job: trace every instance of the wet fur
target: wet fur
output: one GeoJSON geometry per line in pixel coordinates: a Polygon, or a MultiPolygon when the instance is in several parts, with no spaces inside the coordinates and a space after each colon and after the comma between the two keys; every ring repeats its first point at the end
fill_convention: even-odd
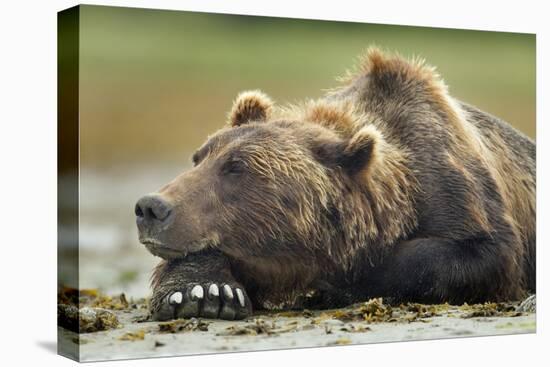
{"type": "MultiPolygon", "coordinates": [[[[217,159],[238,150],[259,179],[245,183],[258,188],[244,204],[224,205],[218,208],[219,223],[215,232],[225,234],[209,242],[228,259],[224,270],[244,286],[256,307],[272,306],[301,307],[308,306],[331,307],[380,296],[399,302],[454,303],[515,300],[535,291],[535,143],[497,118],[450,97],[442,80],[433,69],[420,60],[407,61],[401,57],[371,49],[361,60],[357,68],[343,79],[342,85],[319,100],[277,109],[265,95],[258,92],[247,93],[238,98],[229,116],[229,127],[217,133],[197,152],[196,160],[217,159]],[[270,182],[275,191],[261,187],[261,182],[270,182]],[[234,142],[252,140],[249,145],[237,147],[234,142]]],[[[169,260],[155,270],[153,289],[158,294],[171,287],[161,280],[171,271],[170,262],[181,264],[187,260],[169,260]]]]}

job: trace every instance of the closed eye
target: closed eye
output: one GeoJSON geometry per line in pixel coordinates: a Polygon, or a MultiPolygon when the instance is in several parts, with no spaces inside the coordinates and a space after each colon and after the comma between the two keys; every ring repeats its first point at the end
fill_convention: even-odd
{"type": "Polygon", "coordinates": [[[246,170],[246,165],[243,161],[239,160],[231,160],[227,162],[222,166],[222,174],[227,175],[239,175],[245,172],[246,170]]]}

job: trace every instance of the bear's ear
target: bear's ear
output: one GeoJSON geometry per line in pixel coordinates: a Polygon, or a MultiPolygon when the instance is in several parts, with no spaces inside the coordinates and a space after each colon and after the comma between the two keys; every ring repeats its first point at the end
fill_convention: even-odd
{"type": "Polygon", "coordinates": [[[252,121],[257,122],[264,122],[268,120],[271,114],[273,103],[269,97],[260,91],[257,90],[253,91],[246,91],[239,94],[233,104],[233,106],[229,114],[229,125],[235,127],[252,121]]]}
{"type": "Polygon", "coordinates": [[[351,176],[355,176],[368,170],[377,158],[379,145],[383,144],[381,133],[374,127],[369,125],[364,127],[353,135],[349,140],[334,142],[325,142],[318,145],[314,152],[320,161],[331,167],[340,167],[351,176]]]}

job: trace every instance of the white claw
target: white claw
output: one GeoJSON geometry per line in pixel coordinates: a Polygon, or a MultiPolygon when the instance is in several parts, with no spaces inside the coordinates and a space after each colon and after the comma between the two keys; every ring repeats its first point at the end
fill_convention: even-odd
{"type": "Polygon", "coordinates": [[[244,307],[245,305],[245,300],[243,292],[240,288],[236,288],[235,293],[236,291],[237,298],[241,307],[244,307]]]}
{"type": "Polygon", "coordinates": [[[208,295],[211,297],[218,297],[219,295],[219,289],[217,285],[215,284],[211,284],[209,287],[208,291],[208,295]]]}
{"type": "Polygon", "coordinates": [[[169,304],[181,304],[182,300],[183,300],[183,296],[181,292],[174,292],[169,298],[169,304]]]}
{"type": "Polygon", "coordinates": [[[204,296],[204,291],[201,285],[197,285],[193,287],[191,291],[191,299],[202,299],[204,296]]]}
{"type": "Polygon", "coordinates": [[[223,289],[224,295],[227,299],[232,300],[234,296],[232,290],[230,286],[226,284],[226,285],[223,286],[223,289]]]}

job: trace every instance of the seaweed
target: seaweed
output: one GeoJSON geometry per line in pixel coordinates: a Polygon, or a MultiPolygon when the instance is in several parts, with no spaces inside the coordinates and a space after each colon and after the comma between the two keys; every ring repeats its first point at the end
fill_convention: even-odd
{"type": "Polygon", "coordinates": [[[477,304],[471,305],[465,304],[459,307],[460,310],[466,312],[460,317],[463,318],[490,317],[500,316],[501,317],[515,317],[523,315],[523,313],[516,310],[516,306],[510,303],[494,303],[488,302],[483,304],[477,304]]]}
{"type": "Polygon", "coordinates": [[[145,330],[142,330],[144,329],[133,332],[128,332],[119,337],[118,339],[124,341],[135,341],[144,340],[145,336],[145,330]]]}
{"type": "Polygon", "coordinates": [[[210,322],[206,322],[201,319],[193,318],[189,319],[179,319],[166,322],[162,322],[158,324],[158,331],[161,333],[176,333],[194,331],[208,331],[208,329],[210,322]]]}
{"type": "Polygon", "coordinates": [[[263,319],[259,318],[253,320],[243,325],[233,325],[227,328],[223,331],[216,334],[216,335],[221,336],[249,335],[260,335],[258,334],[272,335],[274,330],[276,329],[276,325],[274,321],[270,323],[263,319]]]}
{"type": "Polygon", "coordinates": [[[222,336],[251,335],[269,335],[267,336],[277,335],[283,333],[295,331],[299,329],[299,325],[298,321],[293,321],[286,323],[283,327],[278,327],[275,321],[269,322],[261,318],[257,318],[242,325],[242,324],[233,325],[215,335],[222,336]]]}
{"type": "Polygon", "coordinates": [[[346,322],[353,321],[379,322],[389,321],[393,316],[393,310],[391,306],[383,303],[383,298],[375,298],[361,304],[342,309],[328,311],[321,313],[320,317],[312,322],[317,323],[327,318],[335,319],[346,322]]]}
{"type": "Polygon", "coordinates": [[[106,309],[85,307],[83,308],[78,308],[74,305],[58,304],[58,323],[60,326],[72,331],[79,333],[88,333],[112,329],[118,327],[119,323],[118,319],[114,313],[106,309]]]}
{"type": "Polygon", "coordinates": [[[101,294],[97,294],[96,296],[91,298],[88,302],[82,302],[82,296],[81,299],[81,303],[91,304],[92,307],[96,307],[113,310],[124,310],[129,309],[130,305],[124,293],[121,293],[120,295],[112,297],[101,294]]]}
{"type": "Polygon", "coordinates": [[[58,293],[58,304],[73,305],[80,307],[90,307],[107,309],[112,310],[119,310],[142,309],[147,308],[147,300],[144,298],[129,301],[124,293],[114,296],[108,296],[102,293],[97,289],[78,289],[64,286],[59,288],[58,293]]]}

